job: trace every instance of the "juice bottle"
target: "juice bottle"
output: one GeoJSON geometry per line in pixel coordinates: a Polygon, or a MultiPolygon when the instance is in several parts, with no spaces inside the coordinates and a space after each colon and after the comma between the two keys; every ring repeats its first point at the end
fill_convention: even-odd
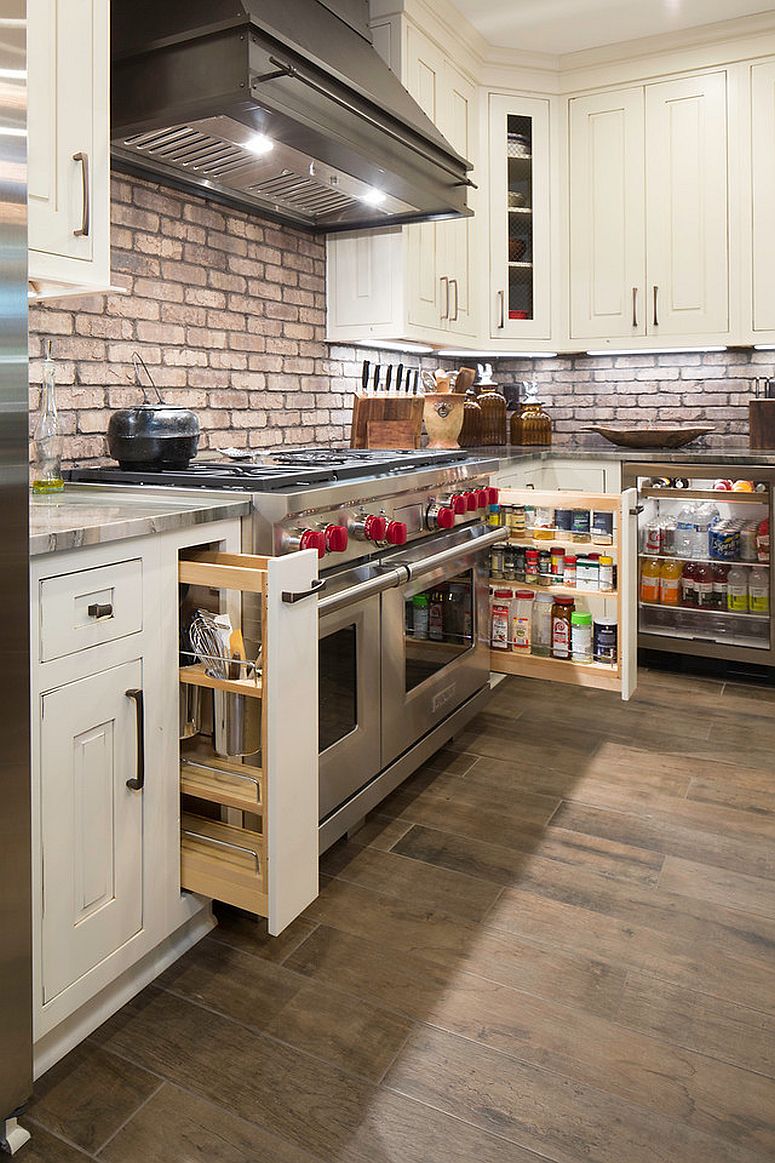
{"type": "Polygon", "coordinates": [[[681,583],[681,605],[687,607],[694,608],[698,608],[697,571],[697,564],[691,561],[687,561],[683,567],[681,583]]]}
{"type": "Polygon", "coordinates": [[[713,564],[713,605],[715,609],[722,610],[727,610],[727,599],[728,577],[730,567],[723,563],[719,562],[713,564]]]}
{"type": "Polygon", "coordinates": [[[660,563],[660,602],[668,606],[679,606],[681,597],[681,581],[683,566],[681,560],[665,560],[660,563]]]}
{"type": "Polygon", "coordinates": [[[749,601],[747,571],[742,567],[736,565],[729,569],[727,581],[727,609],[732,612],[741,613],[747,613],[749,608],[749,601]]]}
{"type": "Polygon", "coordinates": [[[713,569],[711,563],[701,562],[696,564],[695,571],[695,582],[698,608],[711,610],[714,606],[714,592],[713,569]]]}
{"type": "Polygon", "coordinates": [[[769,571],[758,567],[748,570],[749,607],[751,613],[765,614],[769,612],[769,571]]]}
{"type": "Polygon", "coordinates": [[[642,561],[640,595],[642,602],[652,604],[658,603],[660,599],[660,570],[661,564],[658,559],[647,558],[642,561]]]}

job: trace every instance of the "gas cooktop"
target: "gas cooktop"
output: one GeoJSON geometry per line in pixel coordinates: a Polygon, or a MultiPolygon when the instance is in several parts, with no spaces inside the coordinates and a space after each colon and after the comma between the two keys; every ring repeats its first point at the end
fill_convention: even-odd
{"type": "Polygon", "coordinates": [[[470,455],[464,450],[366,450],[343,448],[282,449],[264,453],[235,450],[226,452],[223,459],[194,460],[184,469],[123,469],[117,466],[73,468],[65,474],[70,481],[83,483],[164,485],[189,488],[236,489],[255,492],[269,492],[309,485],[321,484],[450,465],[467,460],[470,455]]]}

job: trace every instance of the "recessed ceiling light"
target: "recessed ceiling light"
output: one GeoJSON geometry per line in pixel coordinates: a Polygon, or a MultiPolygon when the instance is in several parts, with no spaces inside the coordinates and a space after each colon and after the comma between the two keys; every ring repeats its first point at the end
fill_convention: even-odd
{"type": "Polygon", "coordinates": [[[274,147],[274,143],[271,138],[263,134],[254,134],[248,141],[244,143],[246,149],[258,156],[262,156],[272,151],[274,147]]]}

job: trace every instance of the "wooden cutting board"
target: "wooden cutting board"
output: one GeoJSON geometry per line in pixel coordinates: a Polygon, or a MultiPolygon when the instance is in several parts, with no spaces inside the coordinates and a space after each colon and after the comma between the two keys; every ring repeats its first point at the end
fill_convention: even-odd
{"type": "Polygon", "coordinates": [[[775,399],[754,399],[749,401],[749,410],[750,448],[756,450],[775,450],[775,399]]]}
{"type": "Polygon", "coordinates": [[[358,396],[354,398],[350,446],[354,448],[419,448],[421,438],[424,401],[422,396],[358,396]]]}

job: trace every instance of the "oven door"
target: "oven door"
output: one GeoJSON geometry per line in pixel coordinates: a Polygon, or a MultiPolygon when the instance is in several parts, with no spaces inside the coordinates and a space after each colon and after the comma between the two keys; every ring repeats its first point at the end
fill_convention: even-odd
{"type": "Polygon", "coordinates": [[[399,559],[409,572],[409,580],[399,588],[382,594],[382,767],[386,766],[487,684],[489,677],[489,551],[493,543],[506,537],[506,530],[490,530],[480,526],[460,529],[426,543],[412,555],[399,559]]]}
{"type": "Polygon", "coordinates": [[[380,769],[380,604],[378,595],[354,603],[339,611],[321,615],[319,623],[319,738],[320,816],[321,820],[369,781],[380,769]]]}

